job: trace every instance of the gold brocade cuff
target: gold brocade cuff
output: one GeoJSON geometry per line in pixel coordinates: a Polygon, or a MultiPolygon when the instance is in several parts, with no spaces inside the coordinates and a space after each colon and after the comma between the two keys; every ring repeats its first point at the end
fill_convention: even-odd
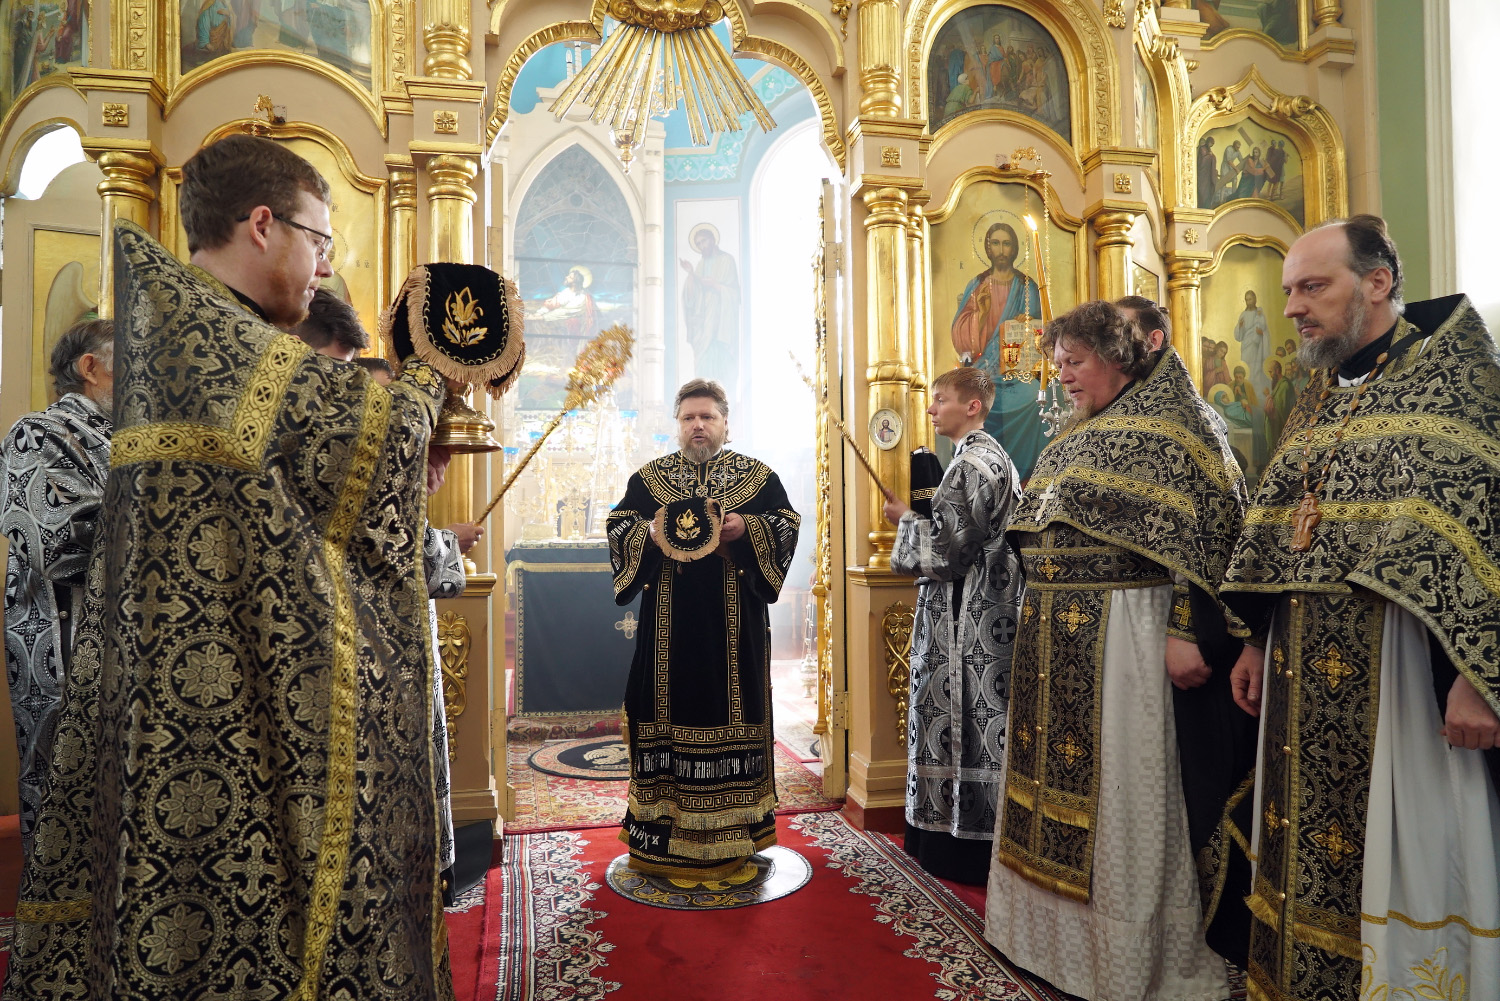
{"type": "Polygon", "coordinates": [[[1173,583],[1173,605],[1169,618],[1167,633],[1168,637],[1175,637],[1193,643],[1197,642],[1196,633],[1194,629],[1189,587],[1184,584],[1173,583]]]}

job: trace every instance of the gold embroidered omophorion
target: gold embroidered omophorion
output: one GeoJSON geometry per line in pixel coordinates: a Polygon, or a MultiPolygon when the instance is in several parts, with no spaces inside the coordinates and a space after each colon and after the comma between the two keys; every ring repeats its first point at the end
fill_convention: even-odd
{"type": "Polygon", "coordinates": [[[726,450],[704,464],[694,464],[678,452],[651,462],[631,477],[625,497],[609,516],[608,527],[617,601],[624,604],[641,595],[640,629],[625,698],[631,753],[629,804],[620,838],[630,847],[631,867],[644,872],[695,880],[713,880],[735,870],[749,855],[775,843],[775,787],[769,668],[768,604],[777,599],[795,548],[799,521],[776,475],[763,463],[726,450]],[[703,535],[705,499],[744,519],[745,534],[700,558],[678,551],[683,539],[672,539],[679,511],[692,511],[696,534],[703,535]],[[654,518],[662,545],[648,538],[654,518]],[[671,520],[660,516],[670,506],[671,520]]]}
{"type": "Polygon", "coordinates": [[[70,678],[36,860],[24,873],[8,998],[377,997],[416,1001],[453,996],[438,891],[429,640],[420,570],[427,438],[441,398],[441,381],[417,362],[387,391],[358,369],[321,358],[246,312],[223,287],[182,265],[139,229],[123,223],[116,229],[118,415],[129,446],[113,462],[74,675],[70,678]]]}

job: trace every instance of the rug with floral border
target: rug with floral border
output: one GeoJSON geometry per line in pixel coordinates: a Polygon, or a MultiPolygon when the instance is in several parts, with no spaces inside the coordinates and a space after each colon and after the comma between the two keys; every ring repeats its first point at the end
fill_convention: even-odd
{"type": "MultiPolygon", "coordinates": [[[[505,821],[507,834],[617,826],[624,815],[628,793],[628,783],[563,777],[541,772],[530,766],[529,759],[546,741],[539,739],[518,739],[512,736],[507,745],[508,769],[507,778],[515,793],[513,819],[505,821]]],[[[789,754],[779,744],[774,748],[779,814],[837,810],[843,802],[823,796],[821,778],[789,754]]]]}

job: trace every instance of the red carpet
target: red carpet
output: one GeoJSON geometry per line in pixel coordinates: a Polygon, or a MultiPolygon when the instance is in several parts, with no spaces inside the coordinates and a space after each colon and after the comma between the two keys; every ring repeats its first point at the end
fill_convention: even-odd
{"type": "Polygon", "coordinates": [[[554,998],[659,1001],[665,992],[682,1001],[820,1001],[876,997],[1049,1001],[1056,994],[1032,988],[981,939],[981,918],[939,882],[913,874],[890,839],[855,830],[836,812],[779,818],[780,843],[804,855],[815,866],[811,884],[790,896],[767,904],[720,912],[670,911],[628,902],[603,885],[603,870],[624,848],[611,831],[557,832],[509,837],[506,865],[489,873],[490,915],[476,1001],[537,1001],[554,998]]]}

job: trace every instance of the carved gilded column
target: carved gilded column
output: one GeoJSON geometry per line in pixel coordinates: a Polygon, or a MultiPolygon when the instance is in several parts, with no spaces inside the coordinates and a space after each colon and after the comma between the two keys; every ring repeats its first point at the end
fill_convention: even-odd
{"type": "Polygon", "coordinates": [[[931,380],[935,377],[933,341],[929,318],[929,297],[925,217],[922,205],[913,204],[908,215],[907,228],[909,263],[909,363],[912,369],[908,411],[910,419],[906,452],[919,446],[934,447],[934,433],[926,412],[929,405],[931,380]]]}
{"type": "Polygon", "coordinates": [[[416,263],[417,251],[417,177],[414,166],[409,161],[390,165],[390,288],[398,289],[416,263]]]}
{"type": "MultiPolygon", "coordinates": [[[[901,188],[879,188],[862,195],[869,212],[864,221],[866,232],[867,323],[870,361],[867,371],[869,414],[871,418],[884,408],[895,412],[908,429],[911,425],[908,402],[912,373],[910,363],[910,269],[908,194],[901,188]]],[[[883,516],[883,499],[878,490],[869,489],[872,526],[868,537],[874,549],[867,564],[871,569],[888,570],[896,532],[883,516]]],[[[869,447],[869,438],[864,442],[881,480],[899,496],[908,495],[909,465],[903,448],[882,449],[869,447]]]]}
{"type": "Polygon", "coordinates": [[[113,299],[113,231],[116,220],[127,220],[144,228],[149,226],[150,206],[157,194],[151,182],[156,178],[158,163],[150,157],[137,152],[122,150],[107,150],[98,154],[97,162],[104,176],[97,188],[102,204],[102,227],[99,313],[101,317],[112,317],[113,299]]]}
{"type": "Polygon", "coordinates": [[[1314,0],[1314,15],[1317,28],[1322,28],[1339,25],[1342,14],[1342,0],[1314,0]]]}
{"type": "Polygon", "coordinates": [[[471,184],[478,172],[478,161],[471,156],[445,154],[431,157],[425,166],[429,181],[427,191],[430,215],[429,259],[435,262],[473,263],[473,209],[478,197],[471,184]]]}
{"type": "Polygon", "coordinates": [[[901,117],[902,102],[899,81],[901,15],[897,0],[862,0],[858,7],[858,47],[862,96],[859,105],[860,117],[901,117]]]}
{"type": "Polygon", "coordinates": [[[1129,271],[1132,242],[1130,233],[1135,217],[1133,212],[1107,210],[1096,213],[1091,220],[1098,235],[1094,244],[1098,265],[1098,295],[1100,299],[1113,300],[1129,294],[1129,271]]]}
{"type": "Polygon", "coordinates": [[[424,6],[428,18],[423,28],[423,39],[427,52],[423,65],[424,76],[446,79],[468,80],[474,77],[469,52],[472,36],[470,24],[470,6],[467,0],[431,0],[424,6]]]}
{"type": "MultiPolygon", "coordinates": [[[[490,692],[504,693],[504,684],[491,684],[491,634],[496,573],[480,573],[466,556],[467,585],[461,597],[439,602],[445,690],[451,720],[449,736],[455,755],[452,779],[452,805],[455,824],[492,820],[503,830],[500,809],[509,802],[501,793],[505,771],[504,703],[499,704],[501,724],[492,736],[495,707],[489,704],[490,692]],[[457,707],[483,703],[485,712],[463,712],[457,707]]],[[[444,153],[431,156],[424,165],[429,216],[429,237],[425,259],[432,262],[474,263],[474,210],[478,197],[472,183],[478,172],[477,156],[444,153]]],[[[428,518],[435,528],[472,520],[474,509],[474,455],[456,453],[450,461],[444,486],[428,500],[428,518]]],[[[393,170],[393,207],[398,200],[398,190],[416,182],[415,172],[393,170]]],[[[415,229],[415,190],[410,192],[413,205],[404,209],[415,229]]],[[[415,249],[414,231],[409,243],[415,249]]]]}
{"type": "MultiPolygon", "coordinates": [[[[1201,277],[1204,261],[1197,258],[1184,258],[1170,255],[1167,262],[1168,272],[1167,286],[1169,312],[1173,331],[1172,340],[1195,382],[1201,381],[1203,368],[1202,362],[1200,321],[1201,311],[1201,277]]],[[[1200,394],[1210,387],[1199,385],[1200,394]]]]}

